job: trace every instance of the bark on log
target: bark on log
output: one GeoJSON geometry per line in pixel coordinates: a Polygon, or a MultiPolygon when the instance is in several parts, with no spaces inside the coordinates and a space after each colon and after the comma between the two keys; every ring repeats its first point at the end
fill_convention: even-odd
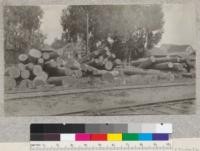
{"type": "Polygon", "coordinates": [[[172,62],[165,62],[163,63],[159,63],[152,66],[153,69],[164,70],[168,70],[173,69],[174,65],[172,62]]]}
{"type": "Polygon", "coordinates": [[[152,63],[155,63],[155,58],[153,57],[151,57],[146,60],[140,63],[138,67],[141,68],[146,69],[150,67],[150,66],[154,64],[152,63]]]}

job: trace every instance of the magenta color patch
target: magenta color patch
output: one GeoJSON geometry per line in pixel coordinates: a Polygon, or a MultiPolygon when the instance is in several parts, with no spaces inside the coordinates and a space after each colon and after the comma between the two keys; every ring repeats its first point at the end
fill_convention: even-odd
{"type": "Polygon", "coordinates": [[[90,141],[90,134],[83,133],[85,134],[81,133],[79,133],[75,135],[76,142],[77,141],[90,141]]]}

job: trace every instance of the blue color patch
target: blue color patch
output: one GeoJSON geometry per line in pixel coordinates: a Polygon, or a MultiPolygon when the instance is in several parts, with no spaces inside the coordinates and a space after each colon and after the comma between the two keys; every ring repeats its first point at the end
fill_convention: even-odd
{"type": "Polygon", "coordinates": [[[153,140],[152,135],[152,133],[143,133],[139,134],[139,140],[142,141],[149,141],[153,140]]]}

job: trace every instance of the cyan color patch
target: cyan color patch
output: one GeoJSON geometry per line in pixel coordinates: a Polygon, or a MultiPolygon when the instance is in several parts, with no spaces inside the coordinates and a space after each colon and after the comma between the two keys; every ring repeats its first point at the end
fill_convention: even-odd
{"type": "Polygon", "coordinates": [[[140,134],[139,135],[139,141],[149,141],[153,140],[152,135],[152,133],[142,133],[140,134]]]}

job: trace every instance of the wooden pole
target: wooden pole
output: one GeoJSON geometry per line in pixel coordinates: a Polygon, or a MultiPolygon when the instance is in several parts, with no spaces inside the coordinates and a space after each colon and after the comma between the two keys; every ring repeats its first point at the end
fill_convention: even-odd
{"type": "Polygon", "coordinates": [[[89,41],[88,43],[89,37],[89,33],[88,35],[89,29],[89,14],[87,12],[86,17],[86,23],[87,25],[86,29],[87,27],[86,32],[86,56],[88,53],[88,45],[89,41]]]}

